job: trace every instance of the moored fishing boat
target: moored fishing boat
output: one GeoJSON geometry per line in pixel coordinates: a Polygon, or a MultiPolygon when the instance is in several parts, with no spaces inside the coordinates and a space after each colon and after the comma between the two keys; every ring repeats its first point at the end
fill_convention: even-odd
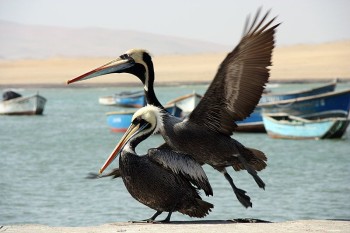
{"type": "Polygon", "coordinates": [[[126,131],[130,124],[132,117],[135,112],[136,111],[114,111],[112,112],[108,112],[106,113],[107,117],[107,123],[112,131],[115,132],[126,132],[126,131]]]}
{"type": "Polygon", "coordinates": [[[306,118],[310,119],[314,119],[336,117],[348,117],[350,106],[350,89],[346,89],[348,90],[336,91],[318,95],[285,100],[260,104],[259,106],[262,108],[262,113],[270,114],[273,113],[280,113],[282,112],[287,114],[306,118]]]}
{"type": "Polygon", "coordinates": [[[258,105],[253,112],[249,117],[242,121],[238,121],[236,122],[237,126],[236,131],[239,132],[259,133],[263,133],[266,132],[263,122],[261,112],[262,110],[258,105]]]}
{"type": "Polygon", "coordinates": [[[10,91],[3,94],[4,99],[0,103],[0,115],[39,115],[43,114],[44,108],[47,100],[42,96],[38,94],[27,96],[22,97],[21,95],[12,91],[10,91]]]}
{"type": "Polygon", "coordinates": [[[345,133],[350,121],[350,119],[343,117],[336,117],[312,120],[300,117],[290,115],[282,113],[277,114],[263,114],[263,120],[267,133],[271,138],[292,139],[318,139],[337,138],[341,138],[345,133]]]}
{"type": "MultiPolygon", "coordinates": [[[[110,112],[106,113],[107,117],[107,123],[109,126],[111,131],[114,132],[125,132],[129,126],[133,115],[136,111],[137,110],[133,110],[129,111],[118,111],[110,112]]],[[[179,117],[181,116],[182,110],[174,104],[170,105],[165,106],[166,110],[173,115],[179,117]]]]}
{"type": "Polygon", "coordinates": [[[297,98],[304,97],[321,94],[331,92],[335,90],[337,84],[337,80],[327,84],[304,90],[292,91],[291,92],[279,93],[270,92],[262,95],[261,99],[259,103],[263,103],[291,99],[297,98]]]}
{"type": "Polygon", "coordinates": [[[258,105],[254,111],[249,117],[242,121],[237,122],[238,128],[237,126],[237,131],[242,132],[266,132],[263,122],[262,115],[262,110],[261,105],[265,103],[272,103],[280,101],[299,98],[318,95],[320,94],[329,93],[334,91],[336,87],[336,80],[334,82],[324,85],[309,89],[292,92],[282,93],[277,94],[272,92],[263,95],[258,105]]]}
{"type": "Polygon", "coordinates": [[[124,92],[118,93],[112,96],[104,96],[99,98],[99,103],[103,105],[115,106],[130,107],[139,108],[145,106],[146,102],[145,100],[145,96],[143,91],[126,91],[124,92]]]}
{"type": "Polygon", "coordinates": [[[185,116],[192,112],[193,110],[198,104],[202,98],[202,96],[194,92],[193,93],[187,94],[174,99],[168,102],[167,105],[176,104],[180,109],[181,107],[182,111],[183,116],[185,116]]]}

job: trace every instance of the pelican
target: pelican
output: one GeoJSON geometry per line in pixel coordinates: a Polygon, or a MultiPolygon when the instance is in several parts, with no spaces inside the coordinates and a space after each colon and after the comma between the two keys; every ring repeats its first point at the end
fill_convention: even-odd
{"type": "MultiPolygon", "coordinates": [[[[188,216],[201,218],[207,215],[214,206],[210,203],[202,200],[198,193],[198,189],[203,189],[208,194],[212,194],[212,190],[206,175],[200,164],[195,161],[189,156],[177,153],[167,148],[161,147],[150,149],[146,155],[140,156],[135,153],[135,149],[140,142],[159,130],[159,119],[154,118],[159,116],[139,112],[140,116],[134,116],[130,126],[108,158],[100,170],[100,175],[107,168],[120,152],[119,165],[119,169],[114,170],[105,176],[115,175],[114,177],[121,176],[124,183],[127,189],[134,199],[157,211],[152,217],[143,221],[151,222],[155,221],[155,218],[163,212],[170,212],[162,222],[169,222],[172,212],[177,211],[188,216]]],[[[157,107],[150,106],[146,109],[151,109],[157,107]]]]}
{"type": "Polygon", "coordinates": [[[165,112],[164,108],[157,99],[153,88],[154,78],[154,70],[151,57],[147,51],[140,49],[129,50],[118,58],[102,66],[69,81],[67,84],[111,73],[129,73],[138,77],[143,82],[147,103],[158,107],[158,111],[152,112],[162,116],[158,123],[162,125],[160,132],[165,140],[166,144],[174,150],[191,156],[201,164],[208,164],[223,174],[228,181],[241,204],[247,208],[252,206],[250,198],[245,191],[236,187],[225,167],[232,166],[236,171],[246,170],[251,174],[260,188],[265,188],[265,184],[256,173],[265,168],[267,159],[264,153],[258,150],[246,147],[231,137],[237,125],[233,122],[242,120],[250,115],[258,103],[269,77],[269,67],[271,63],[272,51],[274,47],[274,37],[275,31],[279,24],[272,25],[276,17],[265,23],[269,13],[268,11],[259,22],[260,8],[251,24],[248,16],[243,32],[243,35],[239,43],[226,57],[221,63],[215,76],[199,104],[187,118],[183,120],[176,118],[165,112]]]}

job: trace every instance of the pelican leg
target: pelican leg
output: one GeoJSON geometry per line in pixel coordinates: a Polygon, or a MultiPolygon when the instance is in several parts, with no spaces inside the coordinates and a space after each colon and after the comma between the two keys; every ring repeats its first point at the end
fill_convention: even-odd
{"type": "Polygon", "coordinates": [[[252,207],[252,202],[251,204],[250,198],[247,194],[246,196],[246,191],[243,190],[236,187],[231,176],[227,173],[226,168],[223,172],[224,175],[226,179],[227,179],[231,186],[237,198],[242,205],[247,208],[250,207],[252,207]]]}
{"type": "Polygon", "coordinates": [[[247,162],[243,156],[239,155],[238,158],[239,160],[243,165],[249,174],[253,177],[255,181],[258,185],[261,188],[265,190],[265,184],[262,179],[258,176],[257,172],[252,168],[251,167],[247,162]]]}
{"type": "Polygon", "coordinates": [[[150,219],[146,219],[145,221],[150,222],[154,222],[157,217],[163,212],[161,211],[157,211],[150,219]]]}
{"type": "Polygon", "coordinates": [[[172,211],[170,211],[165,219],[160,221],[154,221],[157,216],[161,213],[163,212],[159,211],[153,216],[151,216],[153,217],[146,222],[157,223],[166,223],[170,222],[171,214],[172,216],[172,211]]]}
{"type": "Polygon", "coordinates": [[[159,222],[166,223],[170,222],[171,214],[172,216],[172,211],[170,211],[165,219],[159,222]]]}
{"type": "Polygon", "coordinates": [[[155,219],[163,212],[161,211],[157,211],[151,218],[139,221],[130,221],[133,223],[151,223],[155,222],[155,219]]]}

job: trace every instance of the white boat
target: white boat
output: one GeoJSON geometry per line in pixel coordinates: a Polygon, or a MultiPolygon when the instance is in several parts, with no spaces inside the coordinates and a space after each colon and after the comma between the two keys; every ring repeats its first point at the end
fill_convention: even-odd
{"type": "Polygon", "coordinates": [[[22,97],[22,96],[17,97],[1,101],[0,104],[0,115],[40,115],[43,113],[46,102],[45,98],[38,94],[34,94],[34,95],[22,97]]]}
{"type": "Polygon", "coordinates": [[[182,109],[182,114],[185,116],[192,112],[193,110],[198,104],[202,98],[202,96],[194,92],[193,93],[184,95],[172,100],[167,103],[167,105],[175,104],[180,108],[182,109]]]}
{"type": "Polygon", "coordinates": [[[104,105],[110,106],[114,106],[116,105],[115,101],[115,97],[113,96],[101,96],[103,97],[99,97],[99,104],[104,105]]]}

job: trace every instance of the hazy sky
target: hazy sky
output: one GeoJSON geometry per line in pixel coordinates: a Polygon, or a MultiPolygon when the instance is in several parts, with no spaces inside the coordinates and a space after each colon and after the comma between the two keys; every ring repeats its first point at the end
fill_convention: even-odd
{"type": "Polygon", "coordinates": [[[161,0],[51,0],[0,0],[0,20],[5,20],[28,24],[63,26],[76,28],[83,27],[97,27],[117,29],[125,29],[204,40],[229,45],[235,43],[240,38],[245,19],[249,13],[254,13],[260,5],[266,10],[272,8],[271,16],[278,15],[278,21],[283,22],[277,34],[277,45],[284,45],[302,43],[315,43],[346,39],[350,39],[350,0],[250,0],[246,1],[228,0],[175,0],[171,1],[161,0]]]}

